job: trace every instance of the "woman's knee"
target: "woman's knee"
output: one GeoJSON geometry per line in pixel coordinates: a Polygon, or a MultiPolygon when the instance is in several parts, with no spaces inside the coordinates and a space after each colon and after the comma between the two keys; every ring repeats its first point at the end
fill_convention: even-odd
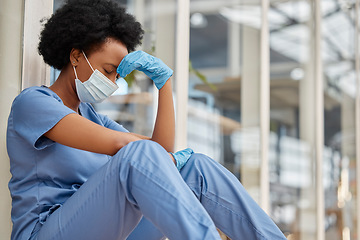
{"type": "Polygon", "coordinates": [[[123,156],[121,157],[126,157],[130,155],[132,155],[137,152],[151,151],[158,150],[162,148],[159,144],[153,141],[149,140],[137,140],[139,141],[134,141],[129,143],[120,149],[114,156],[115,157],[119,155],[123,156]]]}
{"type": "Polygon", "coordinates": [[[113,156],[114,160],[118,160],[120,162],[124,163],[126,162],[131,164],[129,165],[138,164],[141,162],[147,162],[148,159],[153,158],[158,158],[159,155],[162,155],[167,154],[166,150],[159,144],[153,141],[149,140],[137,140],[139,141],[135,141],[128,144],[122,148],[113,156]]]}
{"type": "Polygon", "coordinates": [[[180,172],[184,179],[186,179],[190,177],[188,176],[193,176],[189,178],[200,180],[207,177],[211,177],[215,175],[220,172],[223,172],[224,167],[219,163],[214,160],[208,156],[200,153],[194,153],[189,159],[187,163],[185,165],[180,172]]]}
{"type": "Polygon", "coordinates": [[[185,166],[192,167],[190,168],[196,167],[201,168],[206,166],[213,165],[215,161],[206,155],[201,153],[193,153],[189,159],[185,166]]]}
{"type": "Polygon", "coordinates": [[[186,182],[189,178],[193,179],[201,180],[203,175],[212,164],[212,159],[205,155],[200,153],[193,153],[185,165],[181,170],[180,173],[183,177],[186,182]]]}

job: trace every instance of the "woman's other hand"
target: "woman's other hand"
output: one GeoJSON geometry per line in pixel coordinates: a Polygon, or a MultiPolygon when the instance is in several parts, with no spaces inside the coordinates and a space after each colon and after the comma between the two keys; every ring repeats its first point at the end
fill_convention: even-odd
{"type": "Polygon", "coordinates": [[[183,166],[185,166],[185,165],[193,153],[194,153],[192,149],[190,148],[186,148],[186,149],[179,151],[175,153],[170,153],[173,157],[176,162],[176,166],[179,171],[180,171],[183,166]]]}

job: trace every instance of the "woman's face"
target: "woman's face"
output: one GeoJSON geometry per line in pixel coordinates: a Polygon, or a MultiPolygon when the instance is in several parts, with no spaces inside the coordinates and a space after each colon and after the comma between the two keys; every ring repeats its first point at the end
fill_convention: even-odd
{"type": "MultiPolygon", "coordinates": [[[[108,78],[112,81],[115,82],[118,76],[116,70],[121,61],[128,53],[126,46],[122,43],[112,38],[108,38],[101,46],[86,56],[91,65],[94,70],[97,69],[108,78]]],[[[77,59],[71,59],[72,62],[77,62],[76,66],[76,70],[79,80],[83,82],[89,79],[93,71],[80,50],[76,53],[78,57],[77,59]]]]}

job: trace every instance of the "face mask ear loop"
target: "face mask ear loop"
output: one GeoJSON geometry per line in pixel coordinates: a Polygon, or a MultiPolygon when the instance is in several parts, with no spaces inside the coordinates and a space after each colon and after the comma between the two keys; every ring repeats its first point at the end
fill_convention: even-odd
{"type": "Polygon", "coordinates": [[[73,67],[76,79],[78,79],[78,78],[75,67],[74,65],[73,67]]]}
{"type": "Polygon", "coordinates": [[[94,69],[92,67],[85,54],[83,50],[82,52],[85,58],[92,70],[94,73],[94,69]]]}

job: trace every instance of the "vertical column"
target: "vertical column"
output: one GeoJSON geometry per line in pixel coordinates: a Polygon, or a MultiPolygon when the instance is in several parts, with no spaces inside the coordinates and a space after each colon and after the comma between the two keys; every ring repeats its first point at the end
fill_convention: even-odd
{"type": "Polygon", "coordinates": [[[21,65],[22,47],[23,25],[24,1],[2,0],[0,2],[0,61],[0,213],[0,235],[2,239],[10,239],[11,229],[10,211],[11,209],[11,199],[7,184],[11,176],[9,170],[9,161],[6,149],[6,136],[7,120],[12,102],[14,98],[21,90],[21,65]]]}
{"type": "Polygon", "coordinates": [[[323,169],[322,163],[323,161],[323,130],[324,124],[323,113],[324,109],[323,105],[323,86],[321,48],[321,27],[320,23],[321,19],[320,0],[307,1],[311,8],[311,16],[308,23],[309,47],[306,62],[304,63],[305,73],[305,77],[299,83],[300,139],[305,146],[309,146],[307,152],[304,152],[304,169],[303,167],[304,176],[308,176],[308,182],[301,191],[299,202],[309,202],[308,206],[303,206],[299,212],[299,228],[301,229],[300,240],[306,240],[313,239],[324,240],[324,212],[323,169]]]}
{"type": "Polygon", "coordinates": [[[187,147],[187,134],[188,96],[189,72],[189,60],[190,28],[190,23],[189,19],[190,15],[190,0],[177,0],[177,8],[176,37],[176,50],[175,54],[176,58],[175,65],[175,74],[176,106],[176,128],[175,149],[177,150],[182,149],[187,147]]]}
{"type": "Polygon", "coordinates": [[[356,97],[355,110],[356,118],[355,122],[356,126],[355,130],[356,140],[356,210],[357,222],[356,226],[357,240],[360,240],[360,233],[359,235],[360,227],[360,218],[359,220],[360,214],[360,173],[360,69],[359,36],[360,32],[359,31],[359,10],[360,12],[359,4],[359,0],[356,0],[355,11],[355,60],[356,82],[356,97]]]}
{"type": "Polygon", "coordinates": [[[25,0],[24,25],[23,50],[22,89],[32,86],[37,85],[50,85],[50,67],[46,65],[43,61],[42,57],[38,55],[37,47],[38,45],[40,32],[42,28],[40,21],[42,19],[50,16],[53,12],[53,1],[45,0],[25,0]]]}
{"type": "Polygon", "coordinates": [[[260,166],[261,162],[260,149],[260,101],[261,75],[261,51],[259,47],[261,33],[259,29],[258,29],[243,25],[242,28],[242,57],[244,60],[242,66],[241,91],[240,93],[241,99],[241,171],[241,180],[243,185],[258,204],[260,204],[260,166]]]}
{"type": "Polygon", "coordinates": [[[314,51],[313,42],[311,38],[309,50],[309,56],[304,66],[305,72],[305,78],[299,81],[299,99],[300,143],[305,146],[301,149],[304,149],[303,155],[301,159],[303,159],[302,168],[298,170],[305,177],[306,182],[300,191],[300,197],[299,202],[308,202],[308,206],[302,206],[299,210],[299,229],[301,230],[300,239],[303,240],[308,240],[310,239],[315,240],[317,228],[316,217],[316,212],[317,206],[315,205],[316,201],[315,193],[316,189],[315,184],[317,180],[315,178],[316,170],[314,152],[315,138],[314,134],[315,128],[315,120],[314,116],[315,108],[314,101],[315,103],[315,95],[314,82],[315,82],[313,57],[310,53],[314,51]]]}
{"type": "Polygon", "coordinates": [[[316,220],[317,224],[317,240],[325,240],[325,233],[324,216],[325,212],[323,178],[323,158],[324,136],[324,98],[323,79],[322,56],[322,25],[322,21],[321,0],[315,0],[314,5],[315,20],[314,24],[315,28],[315,73],[315,145],[316,167],[316,199],[317,215],[316,220]]]}
{"type": "Polygon", "coordinates": [[[242,182],[252,196],[266,212],[269,212],[269,172],[268,163],[269,139],[270,86],[270,78],[269,35],[268,20],[269,0],[263,0],[261,3],[261,29],[251,28],[243,24],[242,40],[243,58],[241,86],[241,114],[242,134],[241,175],[242,182]]]}
{"type": "Polygon", "coordinates": [[[344,205],[338,210],[341,211],[343,229],[341,229],[343,235],[343,239],[350,239],[350,234],[354,237],[353,231],[357,228],[353,224],[353,216],[355,215],[352,211],[354,200],[349,200],[352,198],[351,193],[351,184],[352,176],[356,174],[356,168],[357,167],[353,168],[356,157],[356,147],[355,143],[354,129],[356,129],[356,124],[355,120],[356,114],[355,107],[356,103],[352,97],[343,92],[341,102],[341,131],[342,135],[341,146],[342,161],[341,172],[341,178],[339,183],[338,198],[338,203],[344,205]]]}
{"type": "Polygon", "coordinates": [[[262,11],[261,28],[261,51],[260,55],[261,59],[260,73],[260,135],[261,145],[260,150],[261,154],[260,191],[261,191],[260,198],[260,205],[264,210],[265,212],[269,212],[269,160],[269,153],[270,115],[270,57],[269,34],[268,18],[269,4],[269,0],[262,0],[262,11]]]}

